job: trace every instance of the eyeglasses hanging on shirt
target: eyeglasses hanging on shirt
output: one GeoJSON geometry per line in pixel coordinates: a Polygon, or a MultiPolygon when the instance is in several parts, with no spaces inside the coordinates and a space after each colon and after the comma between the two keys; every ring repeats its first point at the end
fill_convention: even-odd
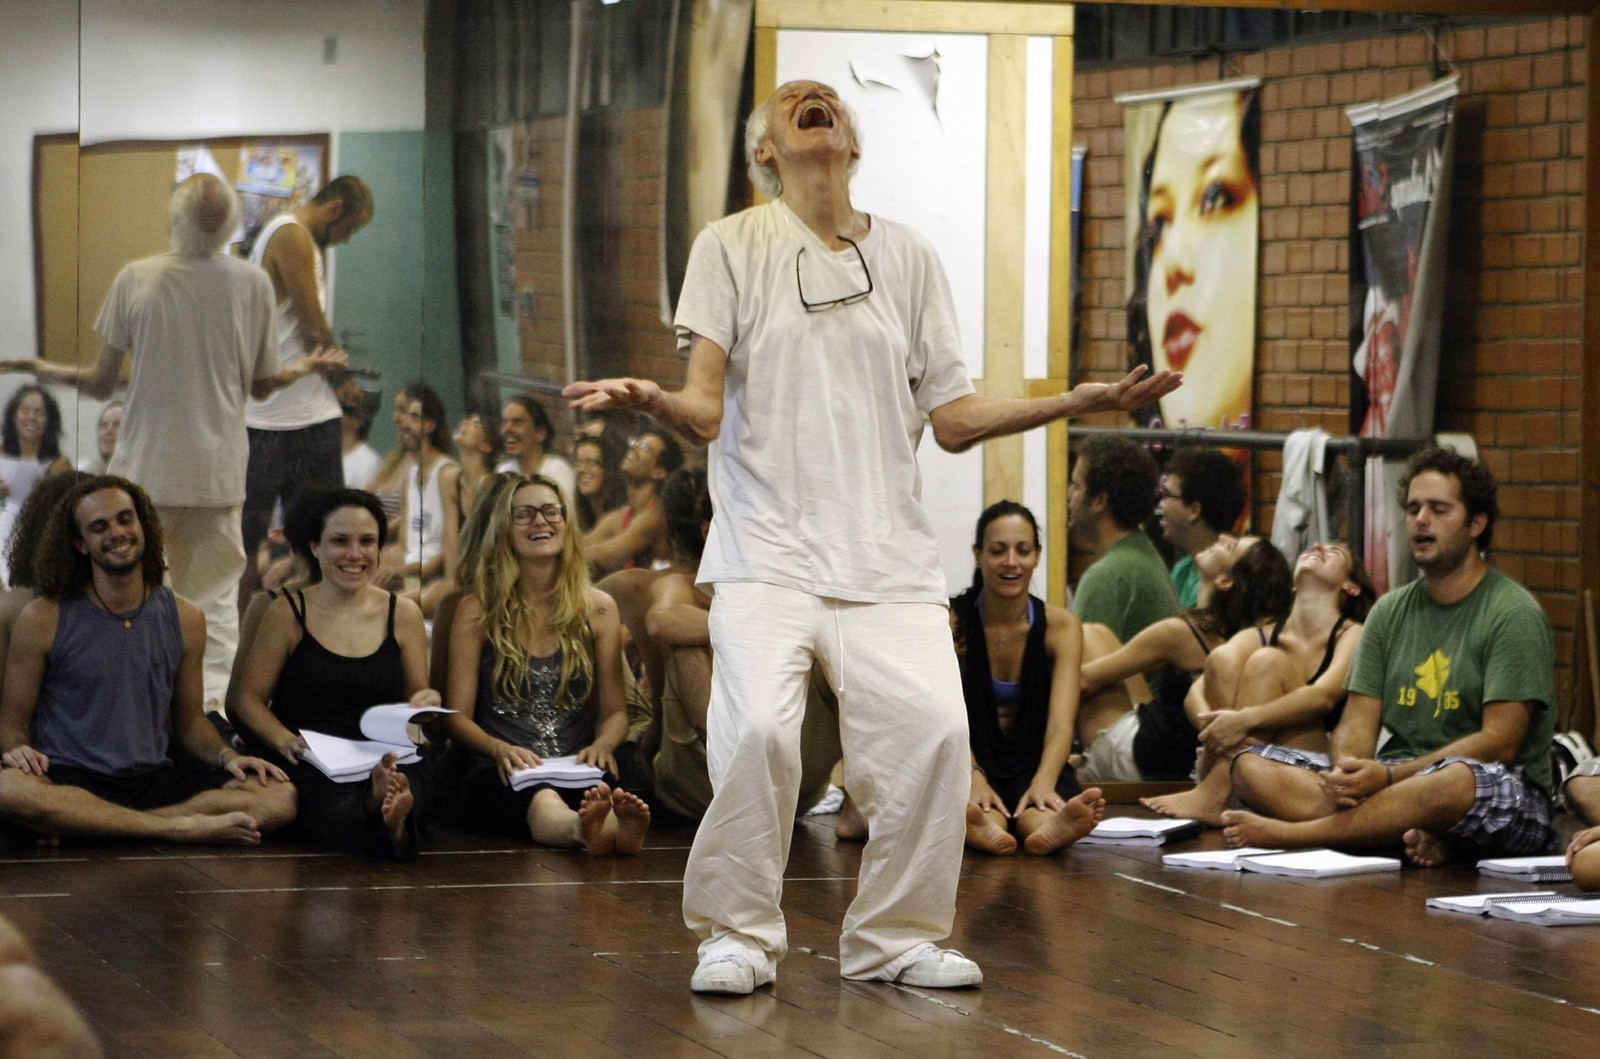
{"type": "MultiPolygon", "coordinates": [[[[802,246],[797,254],[796,267],[797,285],[801,302],[806,311],[812,313],[822,312],[839,306],[853,304],[864,300],[874,290],[871,275],[859,245],[846,237],[838,236],[855,251],[866,284],[865,289],[840,297],[812,302],[807,299],[805,282],[803,265],[806,248],[802,246]]],[[[817,293],[815,285],[824,282],[820,274],[813,274],[813,293],[817,293]]],[[[849,269],[842,267],[830,270],[837,274],[844,274],[849,269]]],[[[812,273],[820,273],[822,269],[812,269],[812,273]]]]}

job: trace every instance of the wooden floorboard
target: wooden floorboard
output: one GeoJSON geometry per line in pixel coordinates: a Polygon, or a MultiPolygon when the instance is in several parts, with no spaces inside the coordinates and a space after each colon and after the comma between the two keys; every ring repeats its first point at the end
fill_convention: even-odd
{"type": "MultiPolygon", "coordinates": [[[[641,858],[617,861],[440,831],[415,864],[354,860],[279,841],[249,852],[108,844],[11,851],[0,857],[0,910],[37,946],[44,964],[87,1014],[110,1055],[140,1057],[439,1057],[592,1056],[889,1059],[982,1056],[1436,1055],[1450,1048],[1477,1055],[1592,1055],[1600,1029],[1600,928],[1545,929],[1424,909],[1429,895],[1522,888],[1481,878],[1467,865],[1320,881],[1163,869],[1159,849],[1078,849],[1050,859],[967,856],[954,944],[983,963],[984,987],[946,993],[840,980],[837,928],[853,892],[860,846],[835,842],[827,816],[799,824],[784,891],[792,948],[775,987],[748,998],[698,998],[687,990],[695,942],[681,925],[681,875],[693,834],[685,824],[658,827],[641,858]]],[[[1215,848],[1221,836],[1211,832],[1172,848],[1215,848]]]]}

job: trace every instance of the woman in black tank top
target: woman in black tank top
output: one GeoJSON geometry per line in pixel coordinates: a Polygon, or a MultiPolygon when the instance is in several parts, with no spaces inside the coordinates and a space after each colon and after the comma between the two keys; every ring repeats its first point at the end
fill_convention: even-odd
{"type": "Polygon", "coordinates": [[[440,706],[440,694],[426,686],[426,631],[419,607],[373,585],[387,522],[380,502],[369,492],[343,489],[309,497],[289,513],[285,528],[292,547],[309,561],[311,582],[305,590],[286,593],[267,607],[242,673],[236,718],[247,734],[289,773],[299,793],[299,824],[315,839],[342,851],[407,858],[417,854],[417,823],[427,800],[426,774],[419,763],[400,763],[392,752],[374,767],[364,783],[337,783],[306,759],[305,730],[361,740],[360,717],[371,706],[405,701],[418,708],[440,706]]]}
{"type": "Polygon", "coordinates": [[[1288,615],[1271,626],[1242,631],[1213,653],[1206,667],[1203,699],[1189,704],[1204,747],[1200,761],[1200,782],[1192,791],[1146,799],[1145,804],[1159,813],[1219,823],[1232,789],[1225,764],[1250,744],[1277,743],[1315,751],[1327,750],[1327,733],[1337,721],[1345,697],[1344,680],[1361,634],[1361,624],[1376,597],[1372,584],[1359,559],[1343,544],[1315,544],[1300,556],[1295,566],[1293,603],[1288,615]]]}

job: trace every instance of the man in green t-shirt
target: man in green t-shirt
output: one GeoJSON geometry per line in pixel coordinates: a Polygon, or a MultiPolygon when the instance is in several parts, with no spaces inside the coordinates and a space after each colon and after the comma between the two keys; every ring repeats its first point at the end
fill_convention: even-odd
{"type": "Polygon", "coordinates": [[[1428,448],[1413,456],[1401,485],[1410,547],[1422,577],[1382,599],[1368,617],[1346,685],[1350,693],[1342,720],[1330,738],[1330,755],[1315,755],[1280,747],[1257,747],[1235,759],[1234,792],[1260,812],[1224,812],[1225,837],[1231,846],[1358,847],[1402,841],[1411,860],[1425,866],[1441,863],[1455,851],[1536,854],[1550,845],[1553,642],[1549,619],[1528,591],[1486,563],[1497,507],[1495,482],[1483,464],[1446,449],[1428,448]],[[1392,733],[1380,760],[1375,754],[1380,725],[1392,733]]]}
{"type": "Polygon", "coordinates": [[[1242,466],[1222,450],[1212,446],[1186,446],[1178,449],[1168,462],[1157,495],[1156,511],[1165,540],[1183,554],[1172,567],[1171,578],[1177,589],[1181,606],[1189,610],[1197,606],[1200,578],[1193,557],[1213,545],[1222,533],[1233,532],[1247,501],[1242,466]]]}
{"type": "Polygon", "coordinates": [[[1069,529],[1075,541],[1097,553],[1098,559],[1082,576],[1072,599],[1072,611],[1087,624],[1104,624],[1123,644],[1147,626],[1180,612],[1177,593],[1159,553],[1140,527],[1152,510],[1160,471],[1149,453],[1132,441],[1116,435],[1096,435],[1080,444],[1069,487],[1069,529]]]}

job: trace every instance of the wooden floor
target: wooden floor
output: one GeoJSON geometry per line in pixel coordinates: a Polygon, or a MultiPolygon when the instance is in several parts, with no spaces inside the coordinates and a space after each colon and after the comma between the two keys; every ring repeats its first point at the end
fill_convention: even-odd
{"type": "MultiPolygon", "coordinates": [[[[85,1010],[111,1056],[413,1057],[600,1056],[902,1056],[1435,1055],[1594,1055],[1600,1038],[1600,928],[1546,929],[1423,909],[1426,896],[1520,887],[1481,878],[1467,867],[1318,881],[1162,869],[1158,850],[1080,849],[1049,859],[967,856],[954,944],[981,962],[987,979],[981,989],[945,992],[845,982],[837,978],[837,930],[859,861],[859,847],[834,843],[829,816],[800,823],[784,894],[792,947],[776,986],[748,998],[698,999],[687,990],[695,949],[680,920],[681,876],[691,832],[684,824],[656,829],[644,857],[618,862],[440,832],[416,865],[355,861],[280,842],[242,852],[117,845],[13,852],[0,856],[0,909],[35,943],[47,968],[85,1010]]],[[[1217,847],[1213,832],[1173,848],[1217,847]]]]}

